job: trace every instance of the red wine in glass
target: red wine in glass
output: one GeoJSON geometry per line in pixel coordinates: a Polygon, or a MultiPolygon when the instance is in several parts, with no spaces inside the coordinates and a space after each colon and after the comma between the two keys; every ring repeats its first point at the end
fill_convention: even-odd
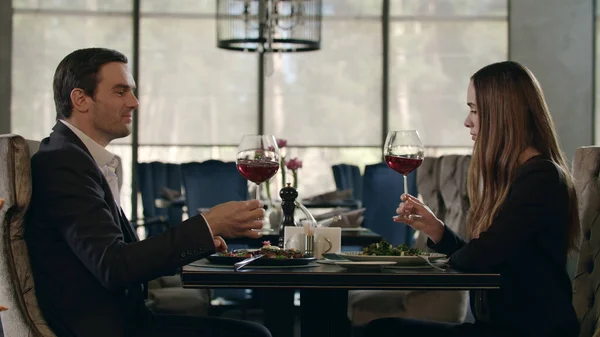
{"type": "Polygon", "coordinates": [[[273,177],[279,169],[280,161],[280,156],[275,137],[272,135],[244,135],[238,147],[237,160],[237,168],[239,173],[248,180],[256,184],[256,199],[260,200],[260,193],[259,188],[261,183],[273,177]]]}
{"type": "MultiPolygon", "coordinates": [[[[401,156],[390,155],[386,155],[385,160],[388,166],[395,171],[402,174],[402,175],[406,176],[412,172],[422,164],[423,160],[422,158],[413,158],[401,156]]],[[[404,192],[407,193],[407,191],[404,192]]]]}
{"type": "MultiPolygon", "coordinates": [[[[417,131],[415,130],[403,130],[399,131],[390,131],[387,135],[383,150],[384,159],[387,165],[393,170],[402,174],[404,179],[404,193],[408,194],[408,189],[407,176],[422,164],[424,155],[424,148],[417,131]]],[[[416,218],[421,216],[412,214],[408,216],[411,217],[416,218]]]]}
{"type": "Polygon", "coordinates": [[[276,174],[279,169],[279,163],[270,161],[254,160],[249,160],[241,159],[237,161],[237,168],[239,172],[243,177],[252,182],[258,185],[264,182],[272,177],[276,174]]]}

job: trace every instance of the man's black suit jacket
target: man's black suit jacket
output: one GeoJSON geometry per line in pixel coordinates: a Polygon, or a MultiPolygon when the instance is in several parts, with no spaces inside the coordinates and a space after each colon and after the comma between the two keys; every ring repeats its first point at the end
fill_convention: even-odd
{"type": "Polygon", "coordinates": [[[65,125],[59,121],[54,127],[50,136],[42,141],[38,152],[32,158],[33,195],[25,231],[25,238],[29,251],[38,301],[45,318],[58,336],[125,336],[142,335],[152,321],[152,314],[146,309],[144,301],[144,289],[147,281],[157,277],[175,273],[179,267],[212,254],[216,250],[209,230],[202,216],[194,216],[180,225],[168,229],[164,234],[140,241],[120,208],[115,203],[107,181],[82,141],[65,125]]]}

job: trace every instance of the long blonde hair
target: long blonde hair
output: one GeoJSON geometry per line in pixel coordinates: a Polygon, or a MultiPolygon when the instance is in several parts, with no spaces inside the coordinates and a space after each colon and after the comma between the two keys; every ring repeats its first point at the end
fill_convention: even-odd
{"type": "Polygon", "coordinates": [[[576,249],[580,230],[576,196],[572,176],[558,144],[555,128],[540,86],[533,74],[525,67],[516,62],[508,61],[489,65],[476,72],[471,78],[476,94],[477,113],[479,118],[479,135],[476,139],[468,175],[468,192],[471,204],[467,221],[469,236],[476,238],[490,227],[506,198],[511,184],[520,165],[520,156],[527,147],[532,147],[551,160],[560,168],[568,186],[569,202],[569,223],[566,246],[569,250],[576,249]]]}

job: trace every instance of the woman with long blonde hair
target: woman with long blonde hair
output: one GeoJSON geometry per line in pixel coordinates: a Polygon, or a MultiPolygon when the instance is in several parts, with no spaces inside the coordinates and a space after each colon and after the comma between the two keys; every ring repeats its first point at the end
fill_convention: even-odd
{"type": "Polygon", "coordinates": [[[464,123],[475,143],[468,175],[468,191],[471,204],[467,219],[468,241],[461,238],[434,215],[428,207],[415,198],[405,194],[397,210],[397,221],[406,223],[428,236],[428,247],[450,256],[449,264],[457,270],[500,273],[502,277],[501,288],[497,290],[471,292],[471,307],[475,317],[475,323],[454,324],[393,318],[385,318],[371,322],[367,328],[366,336],[447,336],[578,337],[579,326],[572,304],[572,286],[566,270],[567,253],[576,249],[580,230],[576,198],[572,177],[566,161],[559,147],[554,126],[539,83],[528,69],[515,62],[508,61],[489,65],[476,72],[471,78],[467,92],[467,105],[470,110],[464,123]],[[419,214],[421,218],[407,217],[411,214],[419,214]]]}

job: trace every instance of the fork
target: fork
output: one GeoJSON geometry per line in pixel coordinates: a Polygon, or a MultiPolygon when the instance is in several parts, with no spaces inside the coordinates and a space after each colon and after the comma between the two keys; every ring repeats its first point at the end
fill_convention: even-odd
{"type": "Polygon", "coordinates": [[[391,217],[395,220],[399,220],[402,221],[403,219],[404,218],[412,220],[421,219],[422,219],[422,215],[416,214],[408,214],[410,215],[402,216],[398,215],[391,217]]]}
{"type": "Polygon", "coordinates": [[[238,271],[245,266],[258,259],[262,258],[264,256],[263,254],[259,254],[254,256],[243,260],[234,264],[234,271],[238,271]]]}
{"type": "Polygon", "coordinates": [[[428,256],[419,255],[428,265],[435,269],[442,271],[447,271],[447,268],[442,268],[435,265],[430,261],[428,256]]]}

